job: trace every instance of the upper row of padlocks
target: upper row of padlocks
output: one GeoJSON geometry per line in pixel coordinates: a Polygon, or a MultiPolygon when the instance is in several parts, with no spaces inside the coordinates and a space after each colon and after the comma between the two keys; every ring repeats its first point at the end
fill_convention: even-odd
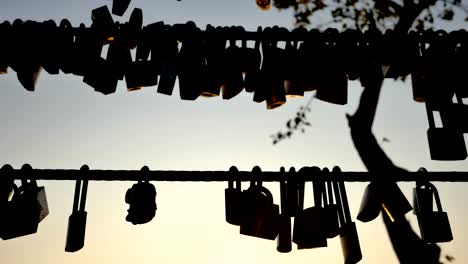
{"type": "MultiPolygon", "coordinates": [[[[390,31],[381,36],[368,31],[364,34],[351,30],[339,34],[337,30],[330,29],[322,33],[316,30],[308,31],[302,28],[294,30],[291,34],[305,34],[307,38],[300,40],[287,40],[284,48],[278,46],[279,41],[267,36],[278,34],[290,34],[287,29],[276,27],[257,30],[265,37],[256,41],[254,47],[248,47],[245,39],[239,47],[236,40],[245,30],[240,27],[225,28],[208,26],[206,33],[224,33],[225,38],[197,38],[201,30],[192,22],[171,26],[158,22],[142,27],[142,10],[137,8],[133,10],[128,23],[115,24],[107,7],[103,6],[92,11],[93,25],[88,30],[83,24],[75,31],[67,20],[63,20],[58,27],[52,20],[41,23],[17,20],[11,25],[6,22],[0,25],[0,33],[9,33],[11,37],[0,43],[0,67],[5,73],[9,66],[17,72],[18,78],[26,90],[34,90],[36,80],[41,67],[51,74],[62,72],[83,76],[83,81],[104,95],[115,92],[119,80],[125,79],[129,92],[143,87],[158,85],[157,92],[171,96],[178,76],[181,99],[194,100],[200,96],[213,96],[222,95],[223,99],[233,98],[243,90],[253,93],[254,102],[265,102],[269,109],[280,106],[286,102],[286,97],[302,97],[306,91],[317,91],[316,98],[327,102],[341,105],[347,103],[347,80],[359,79],[364,86],[372,85],[382,65],[390,65],[386,77],[401,77],[418,72],[416,65],[427,62],[418,60],[420,54],[419,39],[429,42],[442,42],[453,55],[446,62],[456,65],[466,57],[466,31],[449,33],[437,32],[421,36],[416,33],[403,35],[390,31]],[[110,43],[106,58],[101,57],[103,47],[110,43]],[[42,39],[32,45],[29,38],[42,39]],[[136,55],[133,60],[130,50],[136,48],[136,55]],[[180,49],[178,41],[182,42],[180,49]]],[[[433,53],[431,48],[428,56],[433,53]]]]}

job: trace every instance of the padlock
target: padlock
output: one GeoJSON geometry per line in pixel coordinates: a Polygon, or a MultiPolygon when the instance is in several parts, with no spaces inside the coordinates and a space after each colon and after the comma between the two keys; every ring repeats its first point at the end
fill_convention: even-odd
{"type": "MultiPolygon", "coordinates": [[[[416,213],[420,230],[421,236],[424,241],[431,243],[448,242],[453,240],[453,237],[447,213],[443,211],[440,199],[438,192],[436,188],[432,183],[426,182],[427,183],[417,184],[416,191],[418,194],[418,190],[429,189],[432,193],[437,207],[437,211],[429,211],[421,210],[416,213]]],[[[423,203],[418,203],[418,208],[421,209],[429,206],[423,204],[430,201],[416,200],[423,203]]]]}
{"type": "Polygon", "coordinates": [[[119,16],[122,16],[125,12],[127,9],[129,5],[131,0],[113,0],[112,9],[112,14],[119,16]]]}
{"type": "MultiPolygon", "coordinates": [[[[326,232],[326,225],[327,217],[326,212],[322,205],[323,189],[323,181],[317,180],[312,181],[314,201],[314,206],[305,209],[297,214],[294,220],[293,240],[292,241],[298,245],[298,249],[305,249],[321,247],[327,247],[326,232]]],[[[307,173],[311,175],[316,175],[320,174],[320,169],[317,167],[306,168],[302,173],[307,173]]]]}
{"type": "Polygon", "coordinates": [[[367,185],[365,190],[363,196],[357,217],[357,219],[363,222],[369,222],[375,219],[379,216],[381,209],[381,201],[378,188],[377,187],[377,183],[373,182],[367,185]]]}
{"type": "MultiPolygon", "coordinates": [[[[236,40],[232,39],[228,48],[225,50],[223,58],[224,58],[224,70],[223,83],[221,88],[222,92],[222,99],[228,100],[238,95],[243,89],[243,79],[242,68],[241,64],[242,54],[241,48],[236,45],[236,40]]],[[[239,28],[235,27],[230,29],[230,34],[234,34],[238,33],[240,34],[246,31],[241,27],[239,28]]]]}
{"type": "Polygon", "coordinates": [[[45,71],[50,74],[53,75],[59,74],[60,70],[59,66],[58,51],[59,47],[58,46],[59,43],[58,38],[58,28],[56,24],[53,20],[47,20],[39,25],[41,30],[39,34],[44,38],[38,43],[40,52],[39,53],[39,60],[40,64],[45,71]]]}
{"type": "MultiPolygon", "coordinates": [[[[240,225],[240,234],[271,240],[275,240],[279,232],[278,228],[279,206],[273,203],[273,197],[270,191],[262,185],[261,179],[256,184],[252,181],[250,187],[242,193],[243,197],[243,202],[245,215],[242,219],[242,223],[240,225]]],[[[260,177],[261,171],[257,165],[253,170],[252,173],[260,177]]]]}
{"type": "Polygon", "coordinates": [[[151,42],[152,43],[151,52],[151,61],[156,64],[160,74],[159,84],[158,82],[157,92],[163,94],[172,95],[173,90],[177,77],[177,55],[179,50],[177,40],[175,36],[170,27],[167,24],[161,31],[161,35],[166,36],[163,38],[157,38],[156,39],[154,35],[151,42]]]}
{"type": "Polygon", "coordinates": [[[129,18],[129,22],[121,25],[120,28],[120,35],[118,36],[120,40],[127,48],[132,49],[136,48],[137,44],[139,40],[143,24],[143,11],[139,8],[134,8],[129,18]]]}
{"type": "Polygon", "coordinates": [[[337,43],[338,31],[334,29],[327,29],[325,32],[325,40],[329,44],[323,44],[321,49],[323,53],[322,56],[326,56],[328,58],[321,67],[324,75],[320,76],[321,84],[317,89],[316,98],[322,101],[334,104],[341,105],[347,104],[348,91],[347,76],[344,67],[342,63],[343,57],[338,51],[342,51],[336,47],[337,43]]]}
{"type": "MultiPolygon", "coordinates": [[[[243,213],[241,182],[236,180],[236,185],[234,189],[234,182],[229,180],[229,185],[227,189],[225,189],[225,218],[227,222],[233,225],[240,225],[242,221],[243,213]]],[[[232,166],[229,171],[231,175],[238,176],[238,171],[236,167],[232,166]]]]}
{"type": "MultiPolygon", "coordinates": [[[[325,183],[326,184],[323,188],[323,194],[324,208],[326,215],[326,226],[325,231],[327,239],[333,238],[339,234],[339,228],[338,215],[337,206],[334,201],[333,197],[333,193],[331,181],[328,178],[325,183]]],[[[328,176],[329,172],[328,168],[323,168],[322,172],[326,178],[328,176]]]]}
{"type": "Polygon", "coordinates": [[[75,72],[76,62],[77,58],[76,46],[74,38],[75,38],[71,28],[73,28],[69,20],[63,19],[60,23],[57,34],[57,45],[58,49],[56,51],[58,58],[59,68],[63,73],[68,74],[75,72]]]}
{"type": "Polygon", "coordinates": [[[129,67],[132,62],[132,58],[130,50],[127,46],[123,41],[116,40],[110,44],[107,52],[106,63],[110,66],[108,66],[115,77],[119,80],[123,80],[124,75],[130,71],[129,67]]]}
{"type": "Polygon", "coordinates": [[[114,39],[117,29],[112,18],[112,16],[107,6],[102,6],[91,11],[91,16],[92,22],[91,28],[98,34],[99,40],[102,44],[106,44],[112,42],[114,39]]]}
{"type": "Polygon", "coordinates": [[[457,93],[456,97],[457,99],[457,103],[450,103],[440,107],[440,115],[443,126],[448,128],[457,130],[463,133],[468,133],[468,122],[465,120],[468,116],[468,105],[464,104],[461,97],[457,93]]]}
{"type": "Polygon", "coordinates": [[[10,22],[6,21],[5,21],[0,24],[0,33],[3,39],[0,43],[0,74],[7,74],[11,59],[11,55],[10,54],[11,50],[10,44],[11,46],[11,32],[12,28],[10,22]]]}
{"type": "MultiPolygon", "coordinates": [[[[302,98],[304,95],[305,87],[305,83],[304,76],[301,75],[302,68],[299,47],[299,41],[295,40],[296,41],[287,41],[285,49],[285,58],[284,77],[285,75],[284,86],[287,99],[288,98],[302,98]]],[[[294,29],[291,34],[300,36],[306,34],[307,30],[304,28],[300,27],[294,29]]]]}
{"type": "MultiPolygon", "coordinates": [[[[0,170],[0,209],[2,212],[8,203],[11,196],[14,192],[14,188],[17,188],[15,184],[14,183],[14,179],[9,175],[13,169],[10,164],[9,166],[9,164],[2,166],[0,170]]],[[[1,215],[6,215],[3,213],[1,213],[1,215]]]]}
{"type": "MultiPolygon", "coordinates": [[[[15,191],[11,200],[5,209],[6,215],[0,219],[0,224],[1,228],[0,233],[0,238],[6,240],[32,234],[36,233],[38,228],[39,222],[48,214],[48,210],[44,188],[42,186],[42,192],[34,179],[29,181],[24,178],[21,181],[22,183],[20,188],[14,188],[15,191]]],[[[24,174],[29,174],[32,169],[29,164],[24,164],[21,170],[24,174]]]]}
{"type": "MultiPolygon", "coordinates": [[[[340,242],[342,247],[342,251],[345,264],[354,264],[359,262],[362,258],[362,251],[361,253],[359,238],[357,232],[356,224],[352,221],[348,202],[347,197],[345,186],[343,181],[332,181],[333,188],[338,208],[338,214],[340,225],[340,242]]],[[[341,173],[341,169],[339,167],[335,166],[332,171],[332,173],[341,173]]]]}
{"type": "Polygon", "coordinates": [[[182,42],[182,46],[177,58],[177,65],[180,94],[180,98],[183,100],[195,100],[200,96],[202,88],[208,85],[208,78],[205,59],[202,52],[203,50],[203,43],[199,35],[200,31],[193,22],[188,22],[185,24],[180,26],[187,36],[182,42]]]}
{"type": "MultiPolygon", "coordinates": [[[[242,66],[244,74],[244,87],[246,92],[251,93],[255,92],[257,88],[261,86],[260,78],[260,69],[261,65],[262,57],[260,49],[260,40],[256,40],[253,48],[246,48],[246,42],[243,42],[243,66],[242,66]]],[[[257,29],[257,34],[261,34],[263,30],[260,25],[257,29]]]]}
{"type": "MultiPolygon", "coordinates": [[[[86,201],[88,186],[88,180],[77,180],[75,186],[74,198],[73,203],[73,209],[72,213],[69,217],[68,224],[65,249],[66,252],[74,252],[78,251],[84,247],[85,242],[85,238],[87,217],[87,213],[85,210],[86,201]],[[83,185],[80,184],[83,182],[83,185]]],[[[87,165],[83,165],[80,170],[84,174],[81,176],[88,176],[86,175],[89,171],[89,167],[87,165]]]]}
{"type": "MultiPolygon", "coordinates": [[[[130,205],[126,219],[126,221],[130,222],[135,225],[139,224],[143,224],[147,223],[153,219],[156,213],[157,207],[155,200],[156,198],[156,190],[154,186],[147,181],[142,180],[132,186],[126,193],[125,198],[125,202],[130,205]]],[[[146,166],[142,168],[142,173],[147,173],[149,170],[146,166]]]]}
{"type": "Polygon", "coordinates": [[[214,28],[212,25],[208,24],[206,30],[208,36],[204,44],[204,51],[206,59],[207,75],[207,86],[200,90],[201,96],[206,97],[212,97],[219,96],[221,88],[223,81],[224,71],[223,73],[224,65],[224,61],[223,57],[225,50],[226,40],[222,38],[217,38],[213,36],[216,34],[221,34],[225,31],[220,27],[214,28]]]}
{"type": "Polygon", "coordinates": [[[426,101],[426,111],[428,119],[429,127],[427,132],[427,136],[429,144],[430,155],[432,160],[465,160],[467,156],[467,152],[464,139],[463,134],[460,130],[448,127],[435,127],[435,124],[432,110],[432,106],[426,101]]]}
{"type": "Polygon", "coordinates": [[[378,189],[380,193],[381,198],[381,209],[389,216],[392,221],[397,221],[404,218],[404,215],[413,210],[412,206],[398,186],[396,182],[387,181],[383,181],[378,183],[378,189]]]}
{"type": "Polygon", "coordinates": [[[158,75],[153,64],[149,61],[135,61],[130,64],[127,68],[127,73],[126,71],[125,78],[128,91],[133,91],[138,90],[146,86],[152,86],[157,85],[158,75]]]}
{"type": "Polygon", "coordinates": [[[292,166],[287,174],[286,191],[286,204],[281,214],[285,214],[291,217],[293,217],[303,210],[303,202],[301,205],[300,200],[301,200],[300,195],[304,193],[304,185],[300,183],[300,182],[297,178],[296,172],[294,167],[292,166]],[[300,187],[303,189],[300,191],[300,187]]]}
{"type": "Polygon", "coordinates": [[[73,74],[80,76],[85,76],[89,73],[98,70],[99,65],[99,61],[102,59],[101,56],[103,45],[102,40],[96,31],[92,29],[88,30],[84,24],[80,24],[77,35],[75,38],[75,43],[73,64],[73,74]]]}
{"type": "Polygon", "coordinates": [[[115,92],[117,87],[117,82],[118,82],[117,78],[112,71],[112,69],[106,61],[102,57],[96,61],[95,66],[83,77],[83,82],[94,88],[95,91],[107,95],[115,92]]]}

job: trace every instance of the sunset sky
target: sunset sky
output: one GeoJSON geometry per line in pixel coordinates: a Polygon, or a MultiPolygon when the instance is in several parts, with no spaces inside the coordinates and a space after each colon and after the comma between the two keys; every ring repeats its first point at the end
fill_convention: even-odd
{"type": "MultiPolygon", "coordinates": [[[[345,171],[365,171],[364,167],[352,144],[345,114],[354,112],[362,89],[358,82],[349,82],[349,102],[345,107],[314,100],[309,115],[311,125],[304,134],[296,134],[290,139],[273,146],[270,135],[285,127],[285,123],[309,99],[291,99],[279,109],[267,110],[265,105],[252,102],[252,94],[244,93],[228,101],[219,98],[200,98],[194,102],[180,100],[177,85],[172,96],[158,94],[155,87],[148,87],[136,92],[127,92],[124,82],[120,82],[116,94],[105,96],[95,92],[78,77],[64,74],[51,76],[42,71],[34,93],[28,92],[19,83],[11,68],[8,75],[0,75],[0,118],[2,125],[0,132],[0,165],[8,163],[17,168],[28,162],[35,168],[60,169],[78,169],[85,163],[92,169],[139,169],[145,165],[154,170],[227,170],[233,165],[247,171],[258,165],[265,171],[278,171],[281,166],[299,168],[303,166],[332,167],[337,164],[345,171]]],[[[64,253],[68,217],[72,209],[74,182],[39,181],[46,189],[51,214],[40,224],[37,234],[0,243],[0,263],[17,264],[139,263],[201,263],[205,264],[256,263],[344,263],[339,238],[331,239],[327,248],[310,250],[294,250],[288,254],[277,253],[275,242],[240,235],[237,227],[229,225],[224,219],[224,193],[227,183],[176,183],[156,182],[158,211],[153,221],[145,225],[134,226],[125,221],[127,206],[124,200],[125,192],[134,182],[90,182],[87,203],[88,220],[85,247],[77,253],[64,253]]],[[[391,141],[383,144],[385,151],[397,165],[412,171],[422,167],[435,171],[468,171],[468,163],[431,161],[426,137],[427,123],[424,105],[413,102],[410,82],[385,80],[373,131],[378,139],[387,138],[391,141]]],[[[200,0],[133,0],[125,15],[114,20],[126,22],[133,7],[143,8],[144,24],[159,21],[171,24],[193,20],[202,30],[207,25],[240,25],[253,32],[260,25],[294,27],[291,11],[260,11],[254,1],[200,0]]],[[[38,21],[68,18],[76,27],[80,23],[91,24],[91,10],[103,5],[112,6],[112,0],[2,0],[0,4],[0,20],[29,19],[38,21]]],[[[454,236],[453,242],[442,244],[442,254],[454,255],[457,263],[468,263],[466,183],[437,183],[444,208],[449,214],[454,236]]],[[[357,222],[364,264],[378,263],[389,264],[398,263],[390,244],[381,217],[370,223],[357,222]]],[[[346,183],[352,215],[355,220],[365,183],[346,183]]],[[[399,183],[408,199],[412,201],[413,183],[399,183]]],[[[279,184],[266,184],[274,194],[275,202],[279,204],[279,184]]],[[[312,206],[311,186],[306,186],[306,206],[312,206]]],[[[456,22],[450,25],[437,25],[451,30],[467,26],[456,22]]],[[[410,212],[407,216],[417,230],[416,217],[410,212]]],[[[42,39],[31,39],[34,44],[42,39]]]]}

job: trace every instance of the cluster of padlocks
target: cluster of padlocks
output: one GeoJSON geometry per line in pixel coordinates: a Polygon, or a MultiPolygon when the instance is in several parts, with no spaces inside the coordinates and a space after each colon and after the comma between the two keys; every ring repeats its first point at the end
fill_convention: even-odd
{"type": "MultiPolygon", "coordinates": [[[[289,253],[294,242],[299,250],[304,249],[327,247],[327,240],[339,236],[341,241],[344,263],[358,263],[362,257],[356,224],[352,220],[347,198],[345,186],[343,181],[335,181],[327,178],[341,173],[340,167],[335,166],[331,172],[327,168],[321,169],[317,167],[305,167],[296,172],[292,167],[288,173],[283,167],[280,173],[287,174],[286,180],[280,182],[281,205],[274,204],[271,192],[262,185],[260,167],[255,167],[252,171],[253,178],[248,189],[242,190],[240,181],[236,182],[230,181],[228,187],[225,191],[225,216],[227,223],[240,227],[240,234],[270,240],[276,240],[278,252],[289,253]],[[305,183],[300,176],[306,174],[321,178],[312,181],[313,197],[313,206],[304,209],[304,197],[305,183]],[[294,224],[292,230],[291,217],[294,224]]],[[[417,217],[422,238],[426,243],[450,242],[453,238],[447,213],[443,212],[439,196],[435,186],[427,181],[417,182],[414,192],[414,201],[412,207],[395,182],[386,180],[372,182],[366,187],[357,219],[363,222],[368,222],[376,219],[382,211],[394,223],[404,220],[407,213],[413,210],[417,217]],[[432,207],[435,200],[438,210],[432,207]]],[[[230,172],[234,175],[239,172],[235,167],[231,167],[230,172]]],[[[424,169],[420,169],[421,173],[428,173],[424,169]]]]}

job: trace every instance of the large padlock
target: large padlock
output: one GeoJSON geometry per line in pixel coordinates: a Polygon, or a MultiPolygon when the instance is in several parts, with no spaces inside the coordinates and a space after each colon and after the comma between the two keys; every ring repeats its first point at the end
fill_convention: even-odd
{"type": "MultiPolygon", "coordinates": [[[[18,188],[14,187],[14,192],[12,197],[4,209],[6,213],[5,216],[0,219],[0,237],[4,240],[15,238],[36,233],[38,228],[39,222],[47,216],[49,211],[48,210],[44,187],[38,187],[36,181],[33,179],[29,181],[24,178],[23,177],[21,186],[18,188]]],[[[22,168],[23,173],[28,174],[32,169],[29,164],[25,164],[22,168]]]]}
{"type": "MultiPolygon", "coordinates": [[[[453,240],[453,237],[447,213],[443,211],[440,199],[438,192],[436,188],[432,183],[427,182],[422,184],[421,183],[417,184],[416,191],[417,192],[424,189],[428,189],[434,195],[434,199],[437,207],[437,211],[432,211],[421,210],[416,213],[421,234],[422,239],[427,242],[430,243],[448,242],[453,240]]],[[[421,202],[417,205],[419,209],[428,207],[424,203],[430,202],[426,200],[424,201],[419,199],[416,201],[421,202]]]]}
{"type": "MultiPolygon", "coordinates": [[[[227,222],[233,225],[240,225],[242,221],[243,216],[243,212],[241,182],[236,180],[236,185],[234,189],[234,182],[229,180],[229,185],[227,189],[225,189],[225,218],[227,222]]],[[[231,175],[238,175],[238,169],[234,166],[232,166],[229,171],[231,175]]]]}
{"type": "MultiPolygon", "coordinates": [[[[322,205],[323,189],[323,181],[315,180],[312,183],[313,188],[314,206],[305,209],[297,214],[294,220],[293,240],[292,241],[298,245],[298,249],[305,249],[321,247],[326,247],[327,245],[326,235],[327,217],[326,212],[322,205]]],[[[317,167],[306,168],[306,172],[312,175],[316,175],[320,173],[320,169],[317,167]]]]}
{"type": "MultiPolygon", "coordinates": [[[[333,184],[334,193],[338,208],[338,214],[340,225],[340,242],[342,247],[342,251],[345,264],[354,264],[359,262],[362,258],[362,254],[358,235],[356,225],[352,220],[347,197],[345,186],[343,181],[333,181],[332,186],[333,184]]],[[[335,173],[339,173],[342,171],[336,165],[331,172],[335,173]]]]}
{"type": "MultiPolygon", "coordinates": [[[[88,180],[85,179],[82,186],[82,180],[77,180],[75,186],[74,198],[73,203],[73,210],[71,215],[69,216],[67,233],[65,249],[66,252],[75,252],[83,248],[85,243],[85,237],[87,217],[87,213],[85,210],[86,201],[88,186],[88,180]]],[[[88,166],[85,165],[80,168],[80,171],[84,172],[83,177],[89,170],[88,166]]]]}
{"type": "MultiPolygon", "coordinates": [[[[278,234],[279,206],[273,203],[273,197],[270,191],[262,185],[262,183],[259,179],[256,185],[253,181],[249,188],[243,192],[243,202],[245,215],[242,219],[242,222],[240,226],[240,234],[271,240],[275,240],[278,234]]],[[[253,169],[252,173],[257,175],[261,174],[261,169],[257,166],[253,169]]]]}
{"type": "Polygon", "coordinates": [[[430,155],[432,160],[465,160],[467,156],[467,152],[464,139],[463,134],[459,129],[448,127],[435,127],[435,123],[433,115],[433,110],[431,105],[426,101],[426,110],[429,124],[429,128],[427,132],[427,136],[429,144],[430,155]]]}

